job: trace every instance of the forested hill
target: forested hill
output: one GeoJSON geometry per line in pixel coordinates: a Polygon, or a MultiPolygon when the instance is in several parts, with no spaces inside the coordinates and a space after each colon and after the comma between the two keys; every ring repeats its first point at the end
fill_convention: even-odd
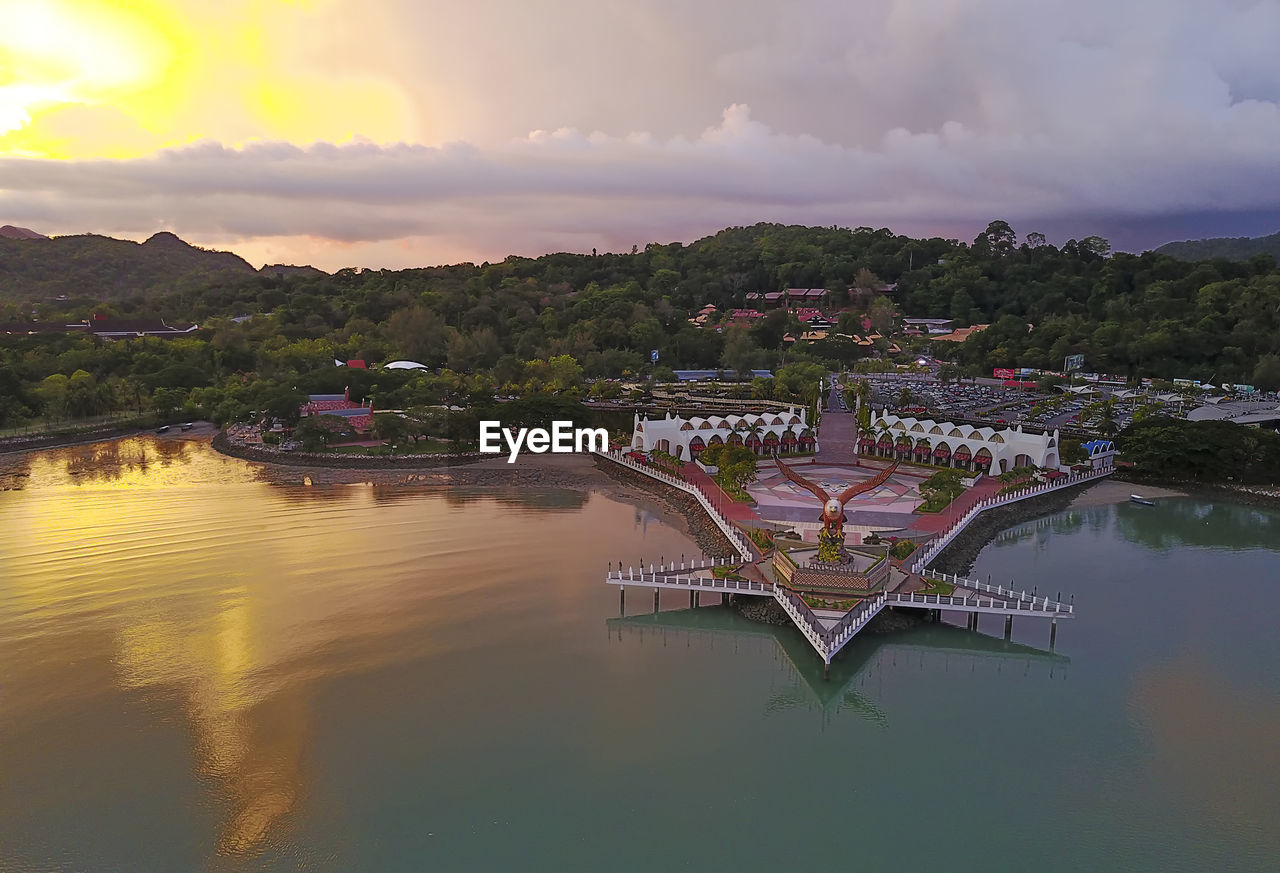
{"type": "Polygon", "coordinates": [[[1245,237],[1225,238],[1215,238],[1170,242],[1154,251],[1187,261],[1217,259],[1244,261],[1258,255],[1269,255],[1280,262],[1280,232],[1267,236],[1252,238],[1245,237]]]}
{"type": "MultiPolygon", "coordinates": [[[[142,243],[95,235],[25,238],[0,237],[0,300],[46,300],[62,296],[102,300],[201,289],[220,282],[256,275],[258,271],[235,253],[205,250],[191,245],[171,233],[161,231],[142,243]]],[[[323,275],[313,268],[286,268],[277,266],[270,268],[271,275],[290,270],[306,270],[308,275],[323,275]]]]}
{"type": "MultiPolygon", "coordinates": [[[[149,292],[120,293],[120,275],[108,294],[89,267],[70,258],[63,276],[50,265],[47,281],[80,282],[66,300],[11,295],[0,299],[0,323],[24,320],[71,323],[100,312],[123,318],[154,317],[201,324],[202,351],[182,361],[192,371],[228,379],[232,370],[267,374],[296,386],[340,360],[410,360],[459,373],[492,376],[489,385],[514,381],[527,363],[570,355],[590,377],[647,372],[652,349],[664,368],[772,369],[798,361],[831,367],[887,351],[901,316],[950,318],[959,326],[990,325],[961,344],[902,339],[904,353],[932,350],[976,374],[997,367],[1061,368],[1066,355],[1082,354],[1088,370],[1106,373],[1280,386],[1280,271],[1271,257],[1191,262],[1156,253],[1112,253],[1106,240],[1092,236],[1055,246],[1035,231],[1020,235],[1004,221],[994,221],[970,243],[896,235],[887,229],[759,225],[727,229],[689,244],[649,244],[628,253],[558,254],[402,270],[342,269],[330,276],[254,270],[234,256],[200,252],[171,237],[138,244],[79,237],[149,257],[157,247],[149,292]],[[829,335],[808,337],[793,313],[772,307],[764,317],[732,316],[733,309],[767,306],[750,292],[829,288],[825,311],[838,325],[829,335]],[[219,325],[220,318],[257,315],[243,324],[219,325]]],[[[21,358],[22,377],[36,383],[52,373],[53,356],[21,358]]],[[[91,341],[50,335],[10,342],[44,347],[91,341]]],[[[130,367],[112,360],[96,377],[128,375],[130,367]]],[[[2,240],[3,248],[57,244],[56,240],[2,240]]],[[[71,352],[57,372],[84,366],[71,352]]]]}

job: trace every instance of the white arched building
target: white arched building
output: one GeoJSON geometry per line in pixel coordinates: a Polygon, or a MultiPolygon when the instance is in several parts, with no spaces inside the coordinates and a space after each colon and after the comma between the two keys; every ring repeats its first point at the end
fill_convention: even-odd
{"type": "Polygon", "coordinates": [[[971,470],[979,470],[999,474],[1015,467],[1031,465],[1056,471],[1061,467],[1058,431],[1042,434],[1023,432],[1020,426],[999,429],[908,417],[904,418],[888,413],[877,413],[872,418],[872,434],[861,436],[858,452],[884,457],[919,461],[971,470]]]}
{"type": "Polygon", "coordinates": [[[793,408],[771,412],[684,418],[671,413],[662,418],[635,417],[632,444],[632,450],[647,451],[660,450],[683,460],[694,458],[705,448],[714,444],[737,444],[746,446],[761,455],[816,451],[816,437],[807,421],[807,410],[793,408]]]}

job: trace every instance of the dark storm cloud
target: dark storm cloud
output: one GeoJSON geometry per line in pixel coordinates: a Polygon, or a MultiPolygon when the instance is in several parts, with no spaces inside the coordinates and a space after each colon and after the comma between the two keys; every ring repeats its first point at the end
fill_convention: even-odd
{"type": "Polygon", "coordinates": [[[994,217],[1060,237],[1111,232],[1119,245],[1138,248],[1178,236],[1269,232],[1280,208],[1280,3],[1269,2],[949,0],[690,4],[643,0],[621,7],[552,0],[523,11],[491,2],[464,4],[443,20],[435,4],[402,4],[392,21],[406,34],[425,33],[420,52],[388,34],[379,61],[414,95],[415,83],[449,83],[436,128],[460,141],[435,147],[418,145],[258,143],[235,149],[209,142],[125,162],[0,159],[0,216],[48,232],[99,231],[140,235],[163,227],[205,242],[308,237],[354,245],[341,256],[410,262],[427,250],[486,257],[556,248],[618,247],[696,236],[729,225],[763,221],[889,226],[901,232],[972,236],[994,217]]]}

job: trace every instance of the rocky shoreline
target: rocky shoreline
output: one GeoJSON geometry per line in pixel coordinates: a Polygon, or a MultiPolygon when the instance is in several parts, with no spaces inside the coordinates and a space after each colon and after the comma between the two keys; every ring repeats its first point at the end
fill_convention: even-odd
{"type": "Polygon", "coordinates": [[[284,452],[271,447],[249,446],[229,440],[226,431],[221,431],[212,439],[211,444],[213,448],[223,454],[243,460],[297,467],[312,467],[336,469],[371,470],[400,469],[427,469],[472,464],[484,457],[478,453],[369,456],[297,452],[284,452]]]}
{"type": "Polygon", "coordinates": [[[1188,494],[1213,499],[1227,498],[1237,502],[1273,509],[1280,508],[1280,486],[1266,486],[1232,485],[1200,482],[1195,480],[1181,480],[1164,477],[1148,477],[1136,475],[1128,471],[1116,474],[1111,478],[1138,486],[1151,486],[1180,489],[1188,494]]]}
{"type": "Polygon", "coordinates": [[[25,437],[11,437],[0,439],[0,454],[5,454],[46,449],[69,447],[113,440],[145,433],[145,431],[135,426],[123,427],[113,426],[95,430],[25,437]]]}
{"type": "Polygon", "coordinates": [[[596,457],[595,466],[607,476],[617,482],[643,491],[647,494],[658,499],[673,517],[683,519],[688,533],[705,555],[715,557],[737,555],[737,550],[730,543],[718,526],[710,519],[700,503],[693,496],[644,474],[613,462],[596,457]]]}

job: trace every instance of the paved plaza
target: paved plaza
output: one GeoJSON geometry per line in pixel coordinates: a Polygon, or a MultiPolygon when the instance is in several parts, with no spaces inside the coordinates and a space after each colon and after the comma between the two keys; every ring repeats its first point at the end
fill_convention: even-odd
{"type": "MultiPolygon", "coordinates": [[[[923,500],[917,488],[922,479],[905,474],[896,474],[874,490],[855,496],[844,508],[849,525],[894,529],[909,527],[913,522],[912,514],[923,500]]],[[[787,479],[777,467],[769,463],[760,463],[756,482],[747,487],[757,504],[756,511],[762,519],[780,523],[817,522],[821,511],[821,504],[814,495],[787,479]]],[[[831,495],[838,495],[850,486],[873,477],[883,471],[881,466],[854,467],[839,465],[827,465],[819,463],[797,467],[797,472],[819,485],[831,495]]]]}

